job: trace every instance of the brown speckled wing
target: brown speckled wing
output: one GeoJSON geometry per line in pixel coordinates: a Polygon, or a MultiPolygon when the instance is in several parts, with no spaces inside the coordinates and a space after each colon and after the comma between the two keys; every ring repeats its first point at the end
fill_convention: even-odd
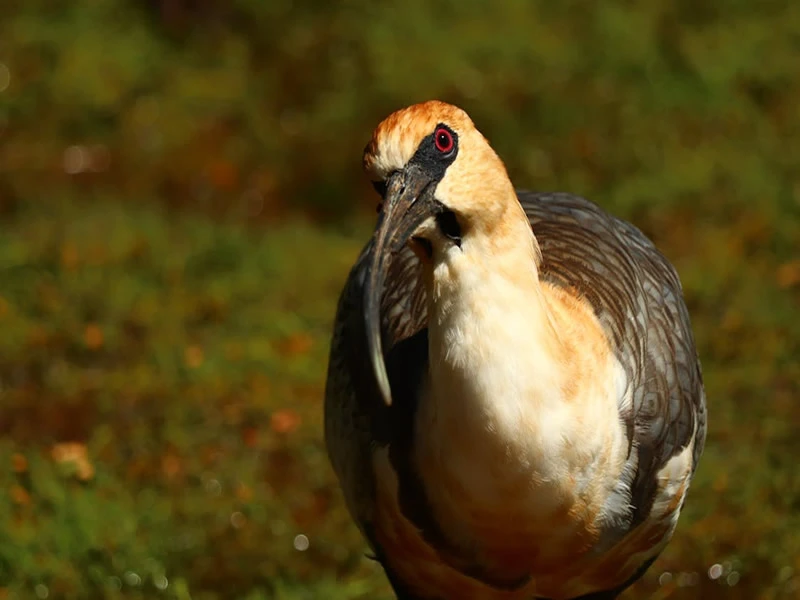
{"type": "MultiPolygon", "coordinates": [[[[348,507],[359,526],[374,546],[368,530],[374,507],[375,495],[371,461],[372,450],[375,446],[388,444],[391,438],[399,435],[398,424],[392,418],[405,407],[404,398],[395,398],[393,408],[386,407],[381,399],[368,357],[363,305],[364,281],[369,256],[372,246],[371,241],[363,249],[349,275],[339,299],[331,346],[325,396],[325,433],[329,456],[342,487],[348,507]]],[[[420,262],[407,247],[397,255],[391,265],[381,305],[383,346],[386,355],[400,342],[423,330],[427,320],[425,290],[421,283],[420,262]]],[[[422,360],[416,367],[420,373],[427,368],[427,359],[421,356],[422,360]]]]}
{"type": "Polygon", "coordinates": [[[627,374],[631,401],[628,406],[620,406],[622,419],[627,427],[631,457],[636,466],[630,502],[633,508],[627,528],[634,526],[646,517],[654,498],[659,470],[694,439],[694,466],[704,446],[706,424],[705,401],[700,366],[678,275],[670,263],[637,228],[608,214],[591,202],[574,195],[519,192],[520,201],[532,225],[543,255],[541,278],[559,285],[572,288],[589,301],[608,335],[616,354],[627,374]]]}

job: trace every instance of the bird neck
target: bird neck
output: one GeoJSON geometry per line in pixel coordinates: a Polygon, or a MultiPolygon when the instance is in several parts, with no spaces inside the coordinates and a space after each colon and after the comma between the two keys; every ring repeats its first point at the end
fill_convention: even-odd
{"type": "Polygon", "coordinates": [[[487,416],[486,412],[501,413],[505,408],[515,415],[517,402],[558,403],[565,383],[565,350],[538,274],[540,259],[538,245],[524,214],[517,221],[503,224],[502,231],[464,241],[462,248],[452,247],[432,269],[429,276],[429,332],[431,383],[434,389],[458,391],[458,393],[440,394],[442,402],[455,402],[457,410],[466,410],[464,400],[487,405],[470,407],[487,416]]]}
{"type": "MultiPolygon", "coordinates": [[[[483,526],[481,517],[453,513],[452,507],[467,498],[467,507],[478,507],[495,517],[492,527],[514,531],[519,522],[551,523],[552,515],[577,500],[575,494],[593,484],[611,490],[625,454],[617,403],[618,390],[624,387],[619,367],[594,312],[584,300],[538,279],[539,250],[527,219],[521,214],[518,221],[503,224],[502,236],[464,238],[462,248],[454,247],[427,271],[429,304],[429,371],[415,417],[415,462],[438,520],[450,535],[457,536],[466,527],[477,533],[483,526]]],[[[552,532],[555,541],[565,532],[552,532]]]]}
{"type": "MultiPolygon", "coordinates": [[[[534,455],[558,459],[565,440],[591,452],[599,440],[585,416],[596,410],[614,427],[618,374],[607,339],[590,306],[585,301],[540,280],[538,269],[540,262],[539,248],[527,219],[520,208],[518,218],[510,219],[490,236],[465,237],[461,248],[454,246],[428,270],[429,350],[429,377],[425,400],[420,406],[417,426],[441,447],[493,445],[504,449],[525,447],[516,454],[525,462],[534,455]]],[[[541,465],[543,477],[553,476],[560,466],[546,462],[541,465]]]]}

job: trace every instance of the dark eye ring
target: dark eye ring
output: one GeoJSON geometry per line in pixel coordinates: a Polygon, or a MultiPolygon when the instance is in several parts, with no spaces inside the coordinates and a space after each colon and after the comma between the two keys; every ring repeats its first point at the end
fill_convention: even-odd
{"type": "Polygon", "coordinates": [[[438,151],[442,153],[448,153],[454,148],[454,141],[451,133],[443,127],[436,130],[434,137],[435,145],[438,151]]]}

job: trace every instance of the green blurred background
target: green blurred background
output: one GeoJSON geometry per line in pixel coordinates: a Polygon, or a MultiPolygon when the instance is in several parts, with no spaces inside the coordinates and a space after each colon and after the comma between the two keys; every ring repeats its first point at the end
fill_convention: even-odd
{"type": "Polygon", "coordinates": [[[673,543],[627,598],[800,598],[800,361],[800,2],[771,0],[445,1],[289,0],[2,0],[0,18],[0,599],[389,599],[388,587],[347,517],[323,449],[321,416],[329,334],[338,290],[371,225],[376,197],[360,173],[361,151],[379,120],[396,108],[435,97],[464,106],[504,159],[518,187],[578,192],[640,226],[676,264],[683,280],[706,376],[710,421],[707,448],[673,543]]]}

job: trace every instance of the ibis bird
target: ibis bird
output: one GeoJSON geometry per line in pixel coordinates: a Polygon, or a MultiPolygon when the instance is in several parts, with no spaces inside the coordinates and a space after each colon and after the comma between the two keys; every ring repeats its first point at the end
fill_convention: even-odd
{"type": "Polygon", "coordinates": [[[671,538],[705,442],[706,412],[702,373],[677,271],[640,230],[574,194],[516,191],[501,160],[463,109],[433,100],[396,111],[379,124],[363,154],[363,166],[381,197],[376,227],[345,282],[335,318],[325,395],[325,433],[327,450],[350,513],[400,600],[611,599],[643,575],[671,538]]]}

